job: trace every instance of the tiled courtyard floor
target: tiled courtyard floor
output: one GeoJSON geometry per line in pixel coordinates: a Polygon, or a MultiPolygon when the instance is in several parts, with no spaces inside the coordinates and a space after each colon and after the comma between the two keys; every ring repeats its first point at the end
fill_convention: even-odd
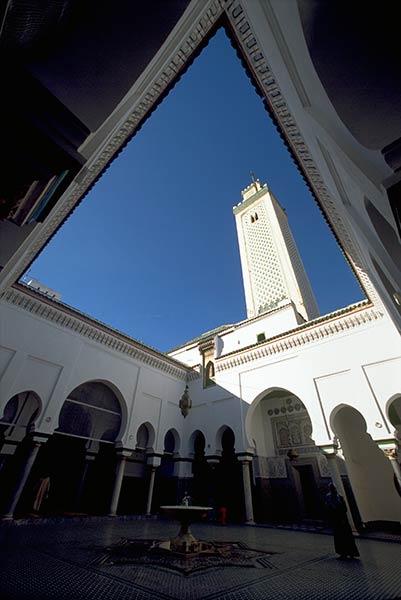
{"type": "Polygon", "coordinates": [[[186,575],[161,567],[130,564],[111,565],[102,562],[105,547],[117,543],[123,538],[137,538],[166,539],[177,532],[177,524],[163,521],[115,520],[106,519],[97,521],[9,526],[0,526],[0,600],[76,600],[149,600],[155,598],[167,600],[219,599],[224,600],[287,600],[291,599],[326,600],[390,600],[401,599],[401,544],[367,539],[357,539],[361,556],[359,560],[340,560],[334,554],[332,536],[264,527],[236,526],[221,527],[209,524],[196,524],[191,528],[197,537],[204,540],[240,542],[250,548],[272,553],[257,566],[225,567],[214,567],[186,575]]]}

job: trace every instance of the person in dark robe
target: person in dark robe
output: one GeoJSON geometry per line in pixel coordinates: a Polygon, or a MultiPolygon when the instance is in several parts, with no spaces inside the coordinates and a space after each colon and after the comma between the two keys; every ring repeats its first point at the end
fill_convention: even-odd
{"type": "Polygon", "coordinates": [[[335,551],[339,554],[341,558],[352,558],[359,557],[359,552],[357,548],[347,516],[347,508],[343,497],[339,495],[336,488],[333,483],[329,483],[329,492],[326,496],[326,507],[328,518],[333,529],[335,551]]]}

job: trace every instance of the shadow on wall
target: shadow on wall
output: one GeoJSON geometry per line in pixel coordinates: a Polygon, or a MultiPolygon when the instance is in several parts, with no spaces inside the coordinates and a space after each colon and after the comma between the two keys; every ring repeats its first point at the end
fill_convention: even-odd
{"type": "Polygon", "coordinates": [[[349,478],[358,506],[362,520],[365,523],[380,521],[401,522],[401,502],[394,481],[394,473],[389,460],[368,433],[365,418],[354,408],[344,404],[332,416],[332,427],[339,439],[346,462],[349,478]]]}

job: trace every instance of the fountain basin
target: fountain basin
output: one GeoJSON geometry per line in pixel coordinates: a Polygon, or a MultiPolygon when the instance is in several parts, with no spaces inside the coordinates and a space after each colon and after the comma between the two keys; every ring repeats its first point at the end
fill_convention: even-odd
{"type": "Polygon", "coordinates": [[[193,535],[189,527],[191,523],[207,515],[209,511],[213,510],[212,507],[199,506],[173,505],[167,505],[159,507],[165,514],[171,518],[180,522],[180,529],[177,535],[168,542],[170,551],[176,552],[188,555],[191,554],[197,554],[204,551],[205,544],[196,539],[193,535]]]}

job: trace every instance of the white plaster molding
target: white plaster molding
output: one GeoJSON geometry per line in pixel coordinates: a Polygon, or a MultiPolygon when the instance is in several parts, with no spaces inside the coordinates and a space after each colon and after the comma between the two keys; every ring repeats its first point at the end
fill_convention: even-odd
{"type": "Polygon", "coordinates": [[[145,364],[185,381],[192,376],[191,370],[183,365],[178,364],[175,360],[160,353],[150,348],[148,349],[137,341],[124,334],[120,334],[103,324],[96,325],[92,318],[92,323],[80,318],[79,314],[75,315],[66,313],[59,304],[51,304],[49,300],[45,302],[30,294],[25,294],[14,287],[1,294],[0,298],[4,301],[54,324],[67,329],[83,337],[126,355],[145,364]]]}
{"type": "MultiPolygon", "coordinates": [[[[117,123],[111,131],[105,143],[100,143],[97,148],[40,227],[34,230],[31,235],[29,248],[15,261],[11,261],[1,272],[0,283],[2,290],[16,281],[86,193],[100,175],[105,170],[125,144],[133,135],[164,94],[185,69],[193,54],[207,37],[210,31],[224,11],[224,0],[202,0],[192,3],[178,24],[168,42],[162,46],[157,55],[157,60],[152,61],[140,78],[140,84],[134,95],[131,91],[131,104],[125,117],[117,123]]],[[[121,107],[121,103],[109,118],[109,121],[121,107]]]]}
{"type": "MultiPolygon", "coordinates": [[[[264,96],[277,122],[286,141],[297,159],[300,166],[320,203],[329,223],[336,235],[345,258],[350,264],[371,301],[379,307],[382,307],[382,303],[366,272],[362,267],[365,263],[363,256],[347,224],[340,213],[339,208],[327,187],[283,95],[274,73],[260,46],[245,8],[247,4],[246,0],[234,0],[226,3],[226,12],[238,43],[248,66],[251,71],[260,91],[264,96]]],[[[295,68],[287,44],[283,46],[282,42],[284,38],[269,2],[263,5],[267,20],[282,54],[284,54],[283,59],[295,85],[302,104],[307,105],[309,100],[304,92],[297,84],[300,80],[298,73],[293,72],[295,68]]]]}
{"type": "MultiPolygon", "coordinates": [[[[245,0],[202,0],[202,2],[193,2],[155,58],[143,74],[135,90],[129,93],[130,103],[120,120],[108,134],[107,141],[99,146],[44,222],[33,231],[29,239],[29,246],[3,269],[0,278],[2,289],[16,281],[101,174],[135,132],[163,95],[185,68],[198,47],[206,38],[222,14],[226,14],[244,57],[258,85],[278,123],[285,139],[292,150],[321,204],[323,210],[340,241],[341,246],[348,251],[343,253],[349,261],[372,302],[381,308],[382,304],[363,267],[365,261],[359,248],[335,201],[326,186],[314,160],[283,95],[269,64],[260,47],[245,8],[250,3],[245,0]]],[[[265,0],[264,14],[304,107],[309,105],[309,99],[271,4],[265,0]]],[[[122,108],[120,104],[109,120],[122,108]]]]}
{"type": "MultiPolygon", "coordinates": [[[[326,316],[326,320],[318,319],[302,326],[286,334],[265,341],[265,342],[249,348],[236,351],[216,359],[216,371],[217,373],[234,368],[255,360],[261,359],[303,346],[314,342],[318,342],[324,339],[372,322],[382,318],[382,313],[372,306],[365,308],[360,308],[349,314],[344,315],[340,314],[336,317],[336,312],[326,316]]],[[[343,312],[339,310],[337,314],[343,312]]]]}

